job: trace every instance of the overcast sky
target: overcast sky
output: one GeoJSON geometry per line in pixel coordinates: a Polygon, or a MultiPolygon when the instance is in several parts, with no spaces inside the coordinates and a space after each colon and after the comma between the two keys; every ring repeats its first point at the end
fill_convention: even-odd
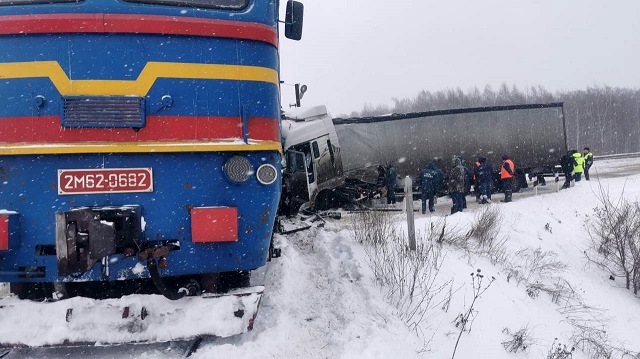
{"type": "MultiPolygon", "coordinates": [[[[489,84],[496,88],[504,82],[521,86],[541,85],[552,91],[581,89],[594,84],[640,88],[640,0],[312,0],[302,0],[305,6],[303,38],[300,42],[281,38],[281,79],[289,84],[300,83],[309,86],[302,105],[325,104],[333,115],[344,114],[361,109],[365,103],[393,105],[392,98],[414,97],[421,90],[436,90],[459,87],[464,90],[489,84]]],[[[283,107],[295,101],[293,86],[282,85],[283,107]]]]}

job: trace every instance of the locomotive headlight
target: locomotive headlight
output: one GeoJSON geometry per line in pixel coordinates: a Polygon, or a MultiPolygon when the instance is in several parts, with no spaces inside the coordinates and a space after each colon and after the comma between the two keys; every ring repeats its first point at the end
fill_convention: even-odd
{"type": "Polygon", "coordinates": [[[246,157],[238,156],[234,156],[229,159],[224,165],[223,169],[226,176],[232,181],[236,183],[240,183],[245,181],[250,178],[253,173],[253,168],[250,162],[246,157]]]}
{"type": "Polygon", "coordinates": [[[277,178],[277,172],[276,168],[272,165],[268,164],[263,164],[257,169],[256,176],[259,182],[264,185],[268,185],[274,183],[277,178]]]}

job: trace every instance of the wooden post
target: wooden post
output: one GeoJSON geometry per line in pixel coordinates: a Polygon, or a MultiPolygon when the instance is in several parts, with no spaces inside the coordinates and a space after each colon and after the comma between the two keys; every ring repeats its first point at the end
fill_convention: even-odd
{"type": "Polygon", "coordinates": [[[415,230],[414,215],[413,204],[412,181],[410,177],[406,176],[404,184],[405,198],[405,207],[407,215],[408,234],[409,242],[409,248],[412,250],[416,250],[415,230]]]}

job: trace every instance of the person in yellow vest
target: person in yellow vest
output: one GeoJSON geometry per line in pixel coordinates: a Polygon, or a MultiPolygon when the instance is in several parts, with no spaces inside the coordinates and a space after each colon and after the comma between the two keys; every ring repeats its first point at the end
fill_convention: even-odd
{"type": "Polygon", "coordinates": [[[573,156],[574,160],[575,161],[573,170],[574,174],[575,182],[577,182],[581,180],[582,172],[583,174],[585,160],[581,153],[575,151],[572,156],[573,156]]]}
{"type": "Polygon", "coordinates": [[[593,164],[593,155],[591,152],[589,147],[585,147],[583,151],[584,165],[584,174],[585,180],[589,181],[589,170],[593,164]]]}
{"type": "Polygon", "coordinates": [[[513,161],[506,154],[502,156],[503,162],[501,166],[500,175],[505,196],[503,202],[511,202],[512,198],[512,186],[513,178],[515,174],[515,165],[513,161]]]}

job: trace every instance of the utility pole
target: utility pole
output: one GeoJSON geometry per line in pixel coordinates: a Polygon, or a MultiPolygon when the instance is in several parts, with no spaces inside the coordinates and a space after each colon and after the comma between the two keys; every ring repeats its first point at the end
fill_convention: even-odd
{"type": "Polygon", "coordinates": [[[407,220],[409,243],[409,248],[412,250],[416,250],[415,228],[414,217],[413,204],[412,181],[410,177],[406,175],[405,182],[405,207],[407,216],[407,220]]]}
{"type": "Polygon", "coordinates": [[[300,101],[307,90],[307,86],[303,84],[303,85],[298,84],[300,83],[296,83],[295,86],[296,106],[296,107],[300,107],[301,106],[301,102],[300,101]]]}
{"type": "Polygon", "coordinates": [[[295,86],[296,105],[296,107],[300,107],[301,106],[300,101],[301,98],[300,93],[300,84],[296,83],[295,86]]]}

